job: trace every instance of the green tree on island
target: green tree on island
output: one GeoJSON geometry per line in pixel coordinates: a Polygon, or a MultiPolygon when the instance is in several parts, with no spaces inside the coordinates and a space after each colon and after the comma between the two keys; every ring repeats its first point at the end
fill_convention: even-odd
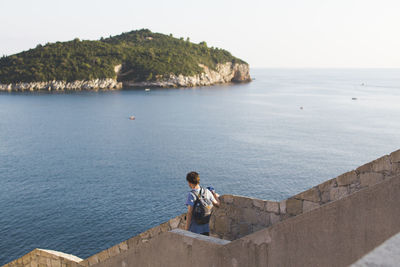
{"type": "Polygon", "coordinates": [[[36,48],[13,55],[0,57],[0,83],[9,83],[60,80],[66,81],[87,80],[101,78],[117,78],[114,66],[123,65],[118,77],[119,81],[138,81],[153,80],[157,77],[167,76],[172,73],[177,75],[181,74],[187,76],[202,73],[202,68],[197,64],[203,64],[214,70],[218,63],[230,62],[235,63],[246,63],[233,56],[226,50],[215,48],[209,48],[205,41],[198,44],[190,43],[190,39],[177,39],[172,36],[152,32],[144,29],[125,33],[115,36],[94,41],[75,39],[71,41],[63,42],[49,43],[43,46],[39,44],[36,48]]]}

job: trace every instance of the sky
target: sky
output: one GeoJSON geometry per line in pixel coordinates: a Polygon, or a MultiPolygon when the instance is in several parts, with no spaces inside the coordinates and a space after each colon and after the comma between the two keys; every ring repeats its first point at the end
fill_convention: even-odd
{"type": "Polygon", "coordinates": [[[271,68],[400,68],[400,1],[396,0],[231,0],[142,0],[95,0],[0,0],[0,55],[9,55],[23,51],[48,42],[65,41],[77,38],[88,40],[93,40],[143,28],[166,34],[172,33],[175,37],[189,37],[192,42],[206,41],[208,45],[226,49],[234,55],[246,61],[254,68],[266,67],[271,68]]]}

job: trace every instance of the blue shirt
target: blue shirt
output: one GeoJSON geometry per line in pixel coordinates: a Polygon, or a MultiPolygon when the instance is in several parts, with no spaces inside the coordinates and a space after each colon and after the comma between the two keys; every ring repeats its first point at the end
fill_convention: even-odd
{"type": "MultiPolygon", "coordinates": [[[[200,225],[198,224],[192,219],[190,224],[189,231],[200,234],[202,233],[209,232],[209,223],[200,225]]],[[[196,196],[199,194],[200,188],[198,189],[194,189],[189,192],[187,196],[186,203],[185,203],[188,207],[189,205],[193,207],[196,199],[196,196]]],[[[205,198],[207,198],[212,201],[212,203],[216,202],[216,201],[213,195],[207,188],[203,188],[203,190],[205,190],[204,194],[205,198]]]]}

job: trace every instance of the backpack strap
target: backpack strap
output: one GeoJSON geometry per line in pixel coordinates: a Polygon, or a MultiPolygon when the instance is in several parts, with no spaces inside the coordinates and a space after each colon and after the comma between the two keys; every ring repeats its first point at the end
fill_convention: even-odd
{"type": "Polygon", "coordinates": [[[200,188],[199,193],[197,197],[200,199],[200,198],[202,195],[203,188],[201,186],[200,188]]]}
{"type": "Polygon", "coordinates": [[[196,193],[196,192],[193,188],[190,192],[194,197],[194,199],[195,201],[200,198],[201,194],[201,188],[199,192],[200,193],[196,193]]]}

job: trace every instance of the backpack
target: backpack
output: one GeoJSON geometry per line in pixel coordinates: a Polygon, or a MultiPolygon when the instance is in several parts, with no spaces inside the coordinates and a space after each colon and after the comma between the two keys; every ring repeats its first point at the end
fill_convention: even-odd
{"type": "Polygon", "coordinates": [[[211,200],[205,198],[205,189],[201,188],[198,195],[194,194],[196,197],[196,199],[193,206],[193,210],[192,217],[197,224],[201,225],[209,223],[211,212],[213,206],[211,200]]]}

